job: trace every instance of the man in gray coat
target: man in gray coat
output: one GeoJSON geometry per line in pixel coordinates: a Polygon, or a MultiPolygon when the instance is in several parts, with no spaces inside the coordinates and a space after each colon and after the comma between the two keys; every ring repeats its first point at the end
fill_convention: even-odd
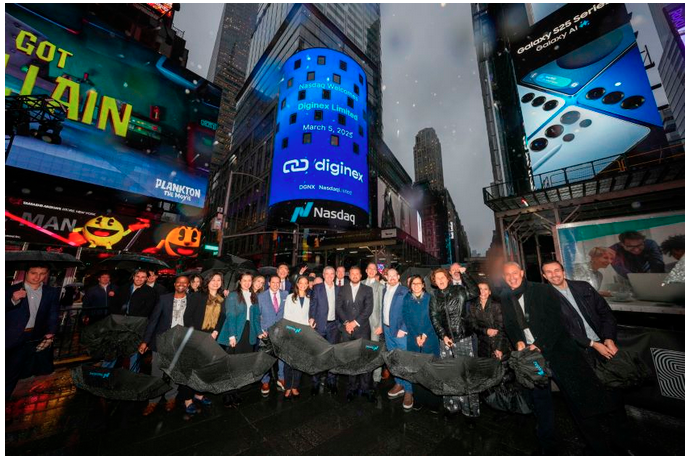
{"type": "MultiPolygon", "coordinates": [[[[362,283],[372,289],[373,295],[373,312],[369,319],[369,322],[371,330],[371,341],[379,341],[382,329],[381,318],[381,302],[383,290],[383,285],[375,279],[378,272],[377,265],[374,263],[369,263],[366,269],[367,278],[362,283]]],[[[381,380],[382,369],[379,367],[373,371],[373,375],[372,375],[374,383],[379,383],[381,380]]]]}

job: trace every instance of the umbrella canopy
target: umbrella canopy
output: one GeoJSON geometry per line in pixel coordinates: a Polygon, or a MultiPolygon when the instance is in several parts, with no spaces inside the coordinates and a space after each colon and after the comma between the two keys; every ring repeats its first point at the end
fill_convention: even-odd
{"type": "Polygon", "coordinates": [[[114,369],[98,367],[92,367],[83,365],[71,370],[73,381],[76,387],[100,397],[116,400],[145,401],[159,396],[169,391],[171,387],[160,378],[132,372],[125,369],[114,369]]]}
{"type": "Polygon", "coordinates": [[[400,277],[401,283],[404,283],[408,277],[414,275],[418,275],[424,278],[430,275],[433,270],[432,268],[420,267],[410,267],[405,269],[402,273],[400,277]]]}
{"type": "Polygon", "coordinates": [[[636,351],[632,351],[625,349],[620,349],[611,360],[604,360],[595,367],[596,374],[602,383],[608,387],[613,388],[627,388],[641,385],[652,375],[650,370],[646,364],[641,360],[640,356],[636,351]]]}
{"type": "Polygon", "coordinates": [[[100,359],[113,360],[121,356],[129,356],[138,350],[138,347],[142,341],[147,322],[145,317],[128,316],[118,315],[109,315],[103,319],[83,329],[81,336],[81,343],[87,347],[92,357],[100,359]]]}
{"type": "Polygon", "coordinates": [[[258,267],[258,272],[262,275],[266,277],[269,276],[277,275],[277,268],[273,266],[263,266],[259,268],[258,267]]]}
{"type": "Polygon", "coordinates": [[[423,367],[419,376],[419,383],[437,395],[462,395],[478,393],[496,385],[502,381],[504,370],[499,360],[491,358],[477,358],[458,356],[452,358],[430,362],[423,367]]]}
{"type": "Polygon", "coordinates": [[[296,369],[309,374],[314,374],[329,370],[337,365],[332,345],[309,326],[292,322],[282,319],[270,328],[268,333],[275,354],[282,360],[296,369]]]}
{"type": "Polygon", "coordinates": [[[10,267],[16,270],[21,269],[27,269],[33,263],[41,263],[49,265],[53,269],[58,269],[74,267],[84,267],[83,263],[70,254],[31,250],[29,251],[5,252],[5,260],[6,266],[10,267]]]}
{"type": "Polygon", "coordinates": [[[256,268],[255,264],[251,261],[244,258],[239,257],[235,255],[227,254],[219,258],[220,261],[229,263],[234,265],[239,268],[250,269],[255,270],[256,268]]]}
{"type": "Polygon", "coordinates": [[[685,270],[686,258],[682,257],[676,264],[670,272],[663,282],[663,285],[671,284],[676,283],[685,283],[685,270]]]}
{"type": "Polygon", "coordinates": [[[148,255],[142,255],[131,253],[123,253],[106,259],[97,264],[98,268],[109,267],[114,267],[118,269],[128,269],[133,270],[139,268],[150,269],[165,268],[170,268],[170,266],[164,261],[148,255]]]}
{"type": "Polygon", "coordinates": [[[333,346],[333,353],[336,364],[330,372],[337,374],[356,375],[370,372],[383,365],[384,362],[382,353],[386,352],[385,344],[364,339],[359,339],[353,341],[340,343],[333,346]]]}
{"type": "Polygon", "coordinates": [[[221,393],[236,389],[259,380],[271,367],[275,363],[276,359],[262,352],[233,355],[229,356],[209,334],[199,331],[180,326],[176,326],[157,337],[157,349],[161,359],[161,369],[171,377],[176,383],[186,385],[199,392],[221,393]]]}
{"type": "Polygon", "coordinates": [[[527,349],[520,351],[515,351],[511,353],[509,365],[514,371],[518,382],[525,387],[532,389],[536,386],[540,387],[545,386],[548,382],[552,373],[540,351],[527,349]]]}
{"type": "Polygon", "coordinates": [[[392,375],[412,382],[418,382],[418,374],[426,364],[438,359],[431,354],[427,354],[405,351],[399,349],[395,349],[382,355],[389,370],[392,375]]]}

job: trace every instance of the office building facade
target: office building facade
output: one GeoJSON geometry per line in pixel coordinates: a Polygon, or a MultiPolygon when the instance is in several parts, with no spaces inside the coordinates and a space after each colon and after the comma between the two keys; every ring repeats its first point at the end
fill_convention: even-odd
{"type": "Polygon", "coordinates": [[[438,136],[433,128],[424,128],[415,136],[414,154],[415,180],[418,182],[428,181],[432,189],[436,190],[440,190],[444,188],[444,184],[441,145],[438,136]]]}

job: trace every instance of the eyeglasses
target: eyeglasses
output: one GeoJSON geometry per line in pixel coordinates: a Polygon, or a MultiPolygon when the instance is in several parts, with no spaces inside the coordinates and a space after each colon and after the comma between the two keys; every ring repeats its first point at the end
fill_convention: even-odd
{"type": "Polygon", "coordinates": [[[633,249],[645,248],[645,243],[643,242],[640,243],[635,245],[632,245],[622,244],[623,247],[628,250],[633,249]]]}

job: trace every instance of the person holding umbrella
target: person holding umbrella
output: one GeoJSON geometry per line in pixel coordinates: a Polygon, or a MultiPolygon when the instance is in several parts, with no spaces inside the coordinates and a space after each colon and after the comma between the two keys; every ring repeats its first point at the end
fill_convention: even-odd
{"type": "MultiPolygon", "coordinates": [[[[256,294],[252,290],[252,274],[244,273],[240,275],[237,288],[227,296],[225,303],[226,320],[219,334],[218,343],[223,345],[229,354],[240,354],[253,352],[258,342],[258,336],[262,334],[260,330],[260,311],[256,294]]],[[[237,391],[232,391],[224,395],[224,406],[237,406],[241,402],[237,391]]]]}
{"type": "MultiPolygon", "coordinates": [[[[443,360],[460,355],[460,356],[475,357],[471,335],[468,331],[468,322],[466,306],[466,302],[478,296],[478,287],[467,273],[465,268],[460,266],[459,270],[463,285],[450,285],[451,275],[446,269],[435,269],[431,275],[431,282],[438,287],[430,301],[430,318],[435,331],[440,340],[440,355],[443,360]]],[[[479,394],[471,394],[458,396],[444,396],[444,405],[451,414],[460,411],[466,416],[475,417],[479,416],[479,394]]]]}
{"type": "MultiPolygon", "coordinates": [[[[283,310],[283,318],[292,322],[315,328],[316,326],[314,319],[310,318],[310,308],[309,281],[307,276],[299,275],[293,287],[292,294],[285,299],[283,310]]],[[[297,399],[300,395],[298,388],[300,383],[302,372],[293,368],[290,364],[286,363],[284,367],[284,372],[286,388],[284,396],[287,400],[292,396],[297,399]]]]}
{"type": "Polygon", "coordinates": [[[26,273],[24,282],[10,286],[6,292],[5,332],[6,351],[5,355],[6,385],[6,401],[10,398],[21,376],[23,365],[30,362],[38,352],[50,362],[45,364],[45,370],[40,370],[41,374],[52,372],[52,343],[58,327],[60,289],[45,285],[49,272],[49,267],[44,263],[30,263],[26,273]]]}
{"type": "MultiPolygon", "coordinates": [[[[198,331],[201,331],[210,335],[213,339],[217,339],[225,321],[226,315],[222,305],[224,299],[220,290],[223,284],[223,275],[219,272],[212,272],[205,279],[202,292],[190,296],[198,299],[193,304],[190,314],[190,322],[184,326],[191,327],[198,331]]],[[[185,410],[188,415],[193,415],[198,412],[195,402],[199,403],[206,406],[211,405],[211,400],[187,386],[182,386],[179,386],[179,398],[184,401],[185,410]]]]}
{"type": "Polygon", "coordinates": [[[478,299],[468,303],[469,319],[472,326],[472,330],[477,334],[478,342],[477,353],[478,357],[490,358],[494,357],[500,360],[506,354],[510,351],[509,345],[504,333],[504,327],[502,309],[500,303],[496,302],[491,299],[491,291],[487,282],[480,282],[478,286],[480,294],[478,299]]]}
{"type": "MultiPolygon", "coordinates": [[[[430,294],[426,292],[424,280],[420,275],[411,276],[410,285],[410,291],[403,297],[402,312],[402,318],[407,330],[407,351],[432,355],[436,357],[440,356],[439,342],[429,316],[430,294]]],[[[419,410],[425,405],[429,407],[432,412],[438,412],[441,402],[440,398],[419,384],[413,384],[414,396],[414,409],[419,410]]]]}

